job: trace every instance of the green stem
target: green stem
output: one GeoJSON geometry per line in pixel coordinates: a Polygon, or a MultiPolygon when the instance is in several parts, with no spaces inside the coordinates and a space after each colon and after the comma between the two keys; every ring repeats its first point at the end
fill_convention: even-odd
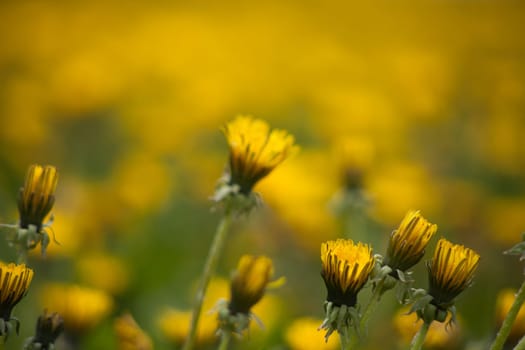
{"type": "Polygon", "coordinates": [[[350,328],[350,329],[347,336],[347,342],[345,350],[356,349],[357,349],[359,344],[362,339],[360,334],[354,328],[350,328]]]}
{"type": "Polygon", "coordinates": [[[422,347],[430,325],[430,323],[424,322],[418,332],[414,337],[412,341],[410,350],[420,350],[422,347]]]}
{"type": "Polygon", "coordinates": [[[227,350],[231,337],[231,333],[229,332],[222,332],[221,339],[218,349],[219,350],[227,350]]]}
{"type": "Polygon", "coordinates": [[[359,323],[358,333],[351,337],[349,345],[351,349],[356,347],[362,337],[366,336],[367,330],[367,326],[368,320],[378,304],[381,295],[382,285],[383,280],[381,280],[376,287],[371,298],[364,311],[359,323]]]}
{"type": "Polygon", "coordinates": [[[366,213],[365,205],[362,199],[360,194],[349,194],[351,202],[348,204],[349,208],[348,207],[346,215],[343,219],[344,221],[343,226],[344,234],[346,238],[364,242],[370,238],[368,232],[366,213]]]}
{"type": "MultiPolygon", "coordinates": [[[[500,329],[497,334],[495,339],[490,348],[490,350],[501,350],[511,330],[515,320],[521,307],[525,300],[525,280],[521,286],[516,296],[515,300],[502,324],[500,329]]],[[[519,342],[522,343],[522,341],[519,342]]]]}
{"type": "Polygon", "coordinates": [[[341,350],[350,350],[351,348],[350,339],[348,329],[346,332],[342,333],[339,332],[341,348],[341,350]]]}
{"type": "Polygon", "coordinates": [[[361,318],[360,317],[360,322],[359,329],[361,334],[366,334],[368,321],[372,313],[377,306],[381,296],[383,292],[384,279],[383,277],[377,284],[369,302],[366,307],[361,318]]]}
{"type": "Polygon", "coordinates": [[[194,344],[198,322],[200,317],[203,302],[209,282],[215,270],[220,254],[221,254],[232,219],[232,214],[230,210],[227,210],[218,226],[206,260],[199,288],[196,294],[190,327],[183,350],[191,350],[194,344]]]}

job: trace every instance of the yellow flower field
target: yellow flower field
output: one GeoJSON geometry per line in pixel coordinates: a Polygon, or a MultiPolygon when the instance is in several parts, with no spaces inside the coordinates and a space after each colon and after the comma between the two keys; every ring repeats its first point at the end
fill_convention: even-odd
{"type": "MultiPolygon", "coordinates": [[[[461,1],[269,1],[127,2],[119,0],[76,2],[60,0],[0,1],[0,233],[0,260],[5,271],[27,268],[31,276],[22,287],[13,275],[2,275],[0,331],[6,350],[56,337],[56,349],[271,349],[301,349],[329,338],[325,349],[338,348],[340,335],[345,349],[384,349],[386,338],[393,348],[410,349],[410,338],[424,322],[446,325],[456,312],[461,321],[452,342],[457,349],[488,349],[511,306],[496,310],[497,294],[509,288],[518,291],[525,278],[519,258],[502,253],[520,242],[525,231],[525,45],[522,32],[525,21],[525,3],[513,0],[461,1]],[[404,302],[415,306],[408,322],[395,321],[404,302]],[[321,246],[340,240],[333,258],[320,257],[321,246]],[[366,260],[345,250],[347,239],[366,250],[366,260]],[[321,271],[336,283],[328,299],[321,271]],[[243,296],[242,318],[230,301],[243,296]],[[348,304],[345,283],[358,282],[348,304]],[[202,322],[190,347],[191,322],[202,322]],[[433,253],[442,238],[441,254],[457,254],[451,258],[433,253]],[[430,288],[427,267],[437,273],[430,288]],[[275,289],[271,282],[282,276],[286,281],[275,289]],[[367,329],[358,341],[353,331],[367,329]],[[356,278],[348,269],[366,272],[356,278]],[[239,260],[248,255],[254,266],[239,260]]],[[[510,347],[521,338],[514,327],[510,347]]]]}

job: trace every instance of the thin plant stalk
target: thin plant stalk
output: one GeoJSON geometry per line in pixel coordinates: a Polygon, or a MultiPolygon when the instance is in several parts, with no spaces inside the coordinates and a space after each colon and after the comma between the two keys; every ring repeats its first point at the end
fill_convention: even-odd
{"type": "Polygon", "coordinates": [[[429,329],[430,323],[424,322],[423,323],[421,327],[412,340],[410,350],[420,350],[422,347],[424,343],[427,333],[429,329]]]}
{"type": "Polygon", "coordinates": [[[232,333],[224,331],[226,332],[222,332],[221,339],[218,349],[219,350],[227,350],[230,342],[231,336],[231,334],[232,333]]]}
{"type": "Polygon", "coordinates": [[[384,279],[382,279],[378,282],[369,302],[366,306],[360,319],[359,323],[358,334],[355,334],[354,337],[351,337],[349,345],[351,349],[356,347],[362,337],[366,335],[368,328],[367,326],[369,318],[377,306],[379,301],[382,294],[383,289],[384,279]]]}
{"type": "Polygon", "coordinates": [[[346,338],[346,342],[345,347],[342,349],[345,350],[357,349],[359,344],[362,339],[361,334],[359,334],[357,330],[352,328],[351,327],[351,331],[348,332],[346,338]]]}
{"type": "Polygon", "coordinates": [[[339,333],[340,338],[341,350],[349,350],[351,349],[350,344],[350,340],[349,333],[348,331],[344,333],[339,333]]]}
{"type": "Polygon", "coordinates": [[[346,212],[342,219],[343,221],[343,233],[346,238],[351,239],[355,241],[366,241],[370,239],[368,223],[366,213],[366,209],[365,202],[360,196],[362,195],[353,194],[350,200],[351,202],[348,204],[349,208],[347,208],[346,212]]]}
{"type": "Polygon", "coordinates": [[[183,350],[192,350],[195,340],[197,327],[201,312],[203,302],[209,282],[216,268],[218,260],[223,248],[232,219],[232,212],[227,208],[223,217],[218,226],[204,266],[200,284],[197,292],[195,298],[190,327],[183,350]]]}
{"type": "Polygon", "coordinates": [[[343,333],[339,332],[341,348],[343,350],[348,350],[355,349],[357,348],[359,336],[356,329],[350,325],[347,325],[345,328],[343,333]]]}
{"type": "MultiPolygon", "coordinates": [[[[507,314],[502,324],[500,329],[497,334],[495,339],[491,345],[490,350],[501,350],[511,330],[517,316],[521,307],[525,300],[525,280],[521,286],[517,294],[513,304],[507,314]]],[[[525,344],[523,344],[520,349],[525,349],[525,344]]],[[[522,338],[521,343],[525,343],[522,338]]],[[[514,348],[518,350],[518,347],[514,348]]]]}
{"type": "Polygon", "coordinates": [[[381,279],[377,284],[369,302],[365,308],[362,316],[359,323],[359,330],[361,334],[365,334],[367,330],[367,324],[370,317],[373,312],[377,306],[380,299],[383,291],[384,279],[381,279]]]}

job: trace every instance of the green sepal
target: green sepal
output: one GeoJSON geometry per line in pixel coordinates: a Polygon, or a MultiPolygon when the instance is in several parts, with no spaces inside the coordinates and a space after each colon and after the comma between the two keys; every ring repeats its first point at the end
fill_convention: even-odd
{"type": "MultiPolygon", "coordinates": [[[[515,245],[511,248],[503,252],[503,254],[508,255],[515,255],[519,256],[519,260],[521,261],[525,260],[525,232],[523,233],[522,234],[522,242],[519,243],[515,245]]],[[[524,270],[524,275],[525,273],[525,268],[524,270]]]]}
{"type": "Polygon", "coordinates": [[[355,333],[359,335],[359,331],[358,329],[360,321],[359,309],[345,305],[336,306],[331,302],[325,302],[325,318],[319,329],[323,329],[326,330],[325,339],[327,341],[332,333],[336,331],[344,337],[348,336],[352,327],[354,329],[355,333]]]}
{"type": "Polygon", "coordinates": [[[431,302],[433,299],[433,297],[425,292],[425,295],[419,296],[416,297],[416,299],[410,309],[408,313],[418,312],[418,317],[419,315],[420,317],[419,312],[424,310],[431,302]]]}
{"type": "Polygon", "coordinates": [[[218,316],[219,326],[218,333],[225,332],[236,334],[238,336],[242,337],[244,331],[248,329],[251,321],[253,318],[262,328],[263,325],[259,318],[254,314],[250,312],[248,313],[238,313],[232,314],[229,308],[229,302],[225,300],[220,300],[217,304],[216,308],[218,311],[218,316]]]}
{"type": "Polygon", "coordinates": [[[503,252],[505,253],[502,254],[509,255],[518,255],[520,256],[520,260],[525,260],[525,241],[523,242],[521,242],[515,245],[511,248],[503,252]]]}
{"type": "Polygon", "coordinates": [[[237,215],[248,214],[254,209],[262,205],[262,200],[259,194],[255,192],[251,192],[247,194],[241,193],[241,189],[239,185],[235,184],[231,185],[225,182],[221,182],[217,188],[214,194],[211,198],[211,200],[237,215]]]}

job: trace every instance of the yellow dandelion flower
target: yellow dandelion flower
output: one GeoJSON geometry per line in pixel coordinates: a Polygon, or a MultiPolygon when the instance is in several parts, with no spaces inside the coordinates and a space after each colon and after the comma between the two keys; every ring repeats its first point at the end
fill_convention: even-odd
{"type": "Polygon", "coordinates": [[[41,302],[45,308],[56,311],[64,318],[66,330],[77,334],[81,334],[88,331],[95,326],[110,313],[113,307],[113,300],[108,294],[100,290],[82,287],[77,285],[51,283],[44,286],[41,292],[41,302]]]}
{"type": "Polygon", "coordinates": [[[370,139],[359,136],[345,137],[340,137],[335,145],[336,159],[341,176],[342,182],[346,190],[359,190],[363,188],[364,177],[366,172],[370,169],[374,156],[374,146],[370,139]]]}
{"type": "MultiPolygon", "coordinates": [[[[183,343],[188,333],[189,327],[191,320],[192,311],[182,311],[170,308],[166,308],[160,312],[157,322],[157,325],[164,337],[165,337],[170,341],[174,343],[179,345],[183,343]]],[[[199,328],[202,328],[202,321],[201,323],[199,328]]],[[[197,339],[199,333],[197,331],[197,339]]]]}
{"type": "MultiPolygon", "coordinates": [[[[237,269],[234,273],[230,285],[230,301],[220,300],[217,305],[220,332],[232,332],[241,335],[243,331],[249,328],[251,320],[254,316],[251,310],[263,297],[273,274],[273,266],[272,261],[268,257],[262,256],[257,257],[248,255],[243,255],[240,260],[237,269]]],[[[282,279],[271,283],[275,284],[282,281],[282,279]]]]}
{"type": "Polygon", "coordinates": [[[324,334],[319,331],[318,328],[322,321],[314,318],[305,317],[294,320],[285,333],[285,337],[286,341],[292,350],[334,350],[338,348],[339,344],[337,338],[332,337],[327,340],[325,340],[324,334]]]}
{"type": "Polygon", "coordinates": [[[56,312],[50,313],[46,310],[44,310],[44,313],[38,317],[36,327],[36,331],[35,336],[28,339],[27,344],[31,344],[31,346],[27,346],[27,348],[36,349],[52,349],[55,341],[62,332],[64,328],[64,321],[62,317],[56,312]]]}
{"type": "MultiPolygon", "coordinates": [[[[26,294],[27,292],[33,277],[33,270],[25,266],[24,264],[18,265],[12,263],[6,264],[0,262],[0,318],[5,322],[10,321],[12,310],[26,294]]],[[[4,335],[7,329],[0,329],[0,334],[4,335]]]]}
{"type": "Polygon", "coordinates": [[[231,295],[229,307],[231,314],[235,314],[240,313],[249,314],[251,309],[263,296],[273,274],[273,266],[272,261],[268,257],[262,256],[257,257],[248,255],[243,255],[240,260],[236,271],[233,276],[231,284],[231,295]]]}
{"type": "Polygon", "coordinates": [[[284,130],[275,129],[271,131],[269,126],[265,121],[247,116],[240,116],[224,126],[222,130],[227,140],[230,151],[230,158],[229,162],[230,170],[230,174],[229,185],[238,185],[240,193],[249,194],[256,183],[267,175],[277,166],[285,160],[296,148],[294,145],[294,137],[284,130]]]}
{"type": "Polygon", "coordinates": [[[18,208],[20,217],[20,227],[27,229],[31,224],[36,227],[37,232],[41,231],[44,220],[50,212],[54,204],[55,199],[54,195],[58,179],[58,173],[55,167],[49,166],[31,165],[26,176],[24,187],[20,189],[18,204],[18,208]]]}
{"type": "MultiPolygon", "coordinates": [[[[449,324],[452,316],[453,315],[449,314],[445,323],[436,322],[432,322],[426,335],[424,344],[427,349],[451,349],[456,347],[460,339],[460,328],[457,321],[452,325],[449,324]]],[[[408,314],[410,308],[403,308],[397,312],[393,320],[394,327],[399,335],[403,346],[410,343],[414,336],[418,331],[424,321],[418,317],[416,313],[412,313],[408,314]]]]}
{"type": "MultiPolygon", "coordinates": [[[[228,293],[229,283],[226,279],[215,277],[211,279],[203,304],[196,333],[196,343],[200,345],[210,344],[216,337],[216,333],[218,325],[217,315],[210,311],[216,308],[217,300],[226,298],[228,293]]],[[[160,314],[157,320],[157,325],[163,335],[174,344],[179,345],[183,344],[188,334],[192,313],[188,310],[180,310],[172,308],[165,308],[160,314]]]]}
{"type": "Polygon", "coordinates": [[[445,239],[440,239],[438,243],[432,260],[427,263],[427,267],[429,272],[429,293],[433,298],[432,303],[438,306],[449,304],[463,291],[471,285],[475,271],[478,265],[480,256],[474,251],[461,245],[455,245],[445,239]]]}
{"type": "MultiPolygon", "coordinates": [[[[499,329],[501,326],[515,300],[517,291],[513,289],[504,289],[498,293],[496,305],[496,318],[497,328],[499,329]]],[[[511,348],[516,345],[519,340],[525,335],[525,306],[522,305],[517,315],[507,339],[506,344],[511,348]]]]}
{"type": "Polygon", "coordinates": [[[153,346],[151,338],[141,329],[132,316],[128,313],[127,313],[114,320],[114,328],[117,338],[118,350],[152,350],[153,346]]]}
{"type": "Polygon", "coordinates": [[[340,239],[333,241],[327,241],[321,245],[322,276],[325,282],[328,294],[327,301],[339,306],[341,305],[354,306],[357,300],[357,294],[367,281],[375,263],[371,247],[360,242],[356,244],[351,240],[340,239]]]}
{"type": "Polygon", "coordinates": [[[404,272],[419,262],[424,255],[427,246],[430,240],[437,231],[437,225],[432,224],[422,217],[419,211],[409,211],[400,224],[397,230],[394,230],[390,236],[390,238],[385,259],[385,264],[391,267],[394,274],[398,270],[404,272]]]}
{"type": "MultiPolygon", "coordinates": [[[[175,344],[180,345],[184,343],[189,331],[189,327],[192,315],[191,311],[185,311],[169,308],[168,308],[160,313],[157,324],[161,332],[167,339],[175,344]]],[[[198,326],[196,334],[196,343],[200,345],[209,344],[214,340],[218,325],[216,314],[213,315],[208,311],[202,314],[198,326]]]]}
{"type": "Polygon", "coordinates": [[[121,294],[125,290],[129,283],[130,273],[124,261],[115,256],[100,252],[79,257],[75,260],[76,270],[81,280],[88,285],[105,291],[113,295],[121,294]]]}

